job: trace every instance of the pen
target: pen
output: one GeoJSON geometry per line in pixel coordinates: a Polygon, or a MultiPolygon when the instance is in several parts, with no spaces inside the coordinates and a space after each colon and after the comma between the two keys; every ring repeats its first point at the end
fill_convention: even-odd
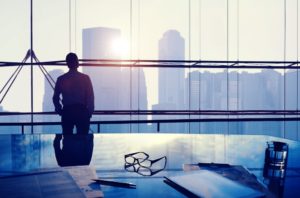
{"type": "Polygon", "coordinates": [[[209,168],[228,168],[231,166],[229,164],[217,163],[198,163],[198,166],[202,167],[201,166],[209,168]]]}
{"type": "Polygon", "coordinates": [[[136,188],[136,185],[132,183],[119,182],[107,180],[97,179],[91,179],[94,181],[98,183],[103,185],[114,186],[118,187],[131,188],[136,188]]]}

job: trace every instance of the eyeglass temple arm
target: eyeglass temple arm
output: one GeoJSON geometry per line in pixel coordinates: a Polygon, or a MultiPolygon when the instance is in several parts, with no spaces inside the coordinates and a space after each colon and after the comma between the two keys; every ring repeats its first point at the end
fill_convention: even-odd
{"type": "Polygon", "coordinates": [[[165,156],[154,160],[150,160],[152,164],[157,162],[158,161],[159,161],[164,158],[165,158],[165,164],[167,161],[167,157],[165,156]]]}
{"type": "Polygon", "coordinates": [[[135,155],[139,153],[141,153],[145,155],[147,160],[149,157],[149,155],[147,153],[143,152],[133,152],[135,153],[131,153],[124,155],[125,158],[130,157],[136,158],[132,155],[135,155]]]}

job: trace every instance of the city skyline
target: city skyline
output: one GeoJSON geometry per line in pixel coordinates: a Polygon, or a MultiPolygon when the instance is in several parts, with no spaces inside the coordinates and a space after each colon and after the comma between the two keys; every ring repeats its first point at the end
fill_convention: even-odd
{"type": "MultiPolygon", "coordinates": [[[[100,27],[118,30],[118,41],[112,40],[104,46],[100,57],[95,54],[89,58],[104,58],[103,53],[114,49],[118,55],[114,58],[152,59],[217,60],[298,60],[298,34],[295,2],[288,0],[286,5],[268,0],[260,1],[230,1],[228,5],[225,1],[197,1],[193,0],[189,3],[179,0],[175,3],[168,0],[161,2],[156,0],[150,3],[145,1],[133,2],[132,7],[127,7],[129,2],[123,2],[117,5],[110,1],[86,3],[82,1],[69,1],[73,4],[55,2],[36,2],[34,13],[34,52],[40,60],[63,60],[67,51],[76,51],[80,58],[84,57],[83,35],[84,30],[100,27]],[[177,32],[184,41],[184,48],[178,56],[161,56],[160,43],[167,32],[177,32]],[[58,14],[50,20],[47,15],[51,9],[57,9],[58,14]],[[120,13],[118,17],[114,17],[109,8],[113,8],[120,13]],[[165,7],[174,3],[169,12],[165,12],[165,7]],[[157,15],[151,13],[156,9],[157,15]],[[281,17],[286,13],[285,20],[281,17]]],[[[243,102],[259,108],[279,107],[285,109],[296,109],[295,97],[286,97],[298,93],[298,78],[294,75],[287,75],[292,71],[284,70],[235,69],[231,70],[217,69],[171,69],[170,72],[163,73],[164,69],[152,68],[144,68],[132,72],[133,76],[125,70],[115,68],[116,72],[109,72],[104,76],[105,80],[101,82],[96,79],[96,84],[113,84],[120,80],[121,85],[132,79],[132,85],[126,86],[139,91],[128,94],[129,89],[107,89],[98,98],[102,97],[99,108],[109,108],[104,105],[114,101],[113,107],[125,109],[151,110],[156,104],[158,109],[174,108],[185,109],[192,109],[209,104],[214,104],[211,108],[239,110],[243,102]],[[271,79],[275,80],[275,84],[269,83],[267,87],[272,87],[270,94],[278,100],[286,99],[284,105],[277,106],[270,103],[263,107],[263,102],[246,102],[248,98],[238,98],[243,91],[261,95],[265,94],[263,88],[256,93],[251,86],[263,86],[264,79],[259,79],[254,83],[248,83],[249,89],[237,91],[240,84],[235,80],[241,76],[247,76],[249,82],[254,79],[256,75],[261,77],[266,74],[271,79]],[[209,75],[211,81],[219,79],[222,84],[205,81],[201,84],[192,78],[188,78],[195,70],[199,76],[209,75]],[[214,95],[214,88],[220,89],[216,94],[217,100],[202,99],[201,92],[212,91],[207,95],[214,95]],[[114,95],[113,99],[103,97],[114,94],[126,95],[123,105],[116,99],[119,95],[114,95]],[[276,84],[280,84],[280,89],[286,94],[283,98],[281,91],[276,97],[276,84]],[[110,79],[115,73],[119,73],[116,82],[110,79]],[[141,77],[136,81],[135,74],[141,77]],[[190,96],[198,93],[199,96],[190,96]],[[282,76],[285,80],[282,84],[282,76]]],[[[14,60],[24,54],[28,47],[28,25],[26,3],[15,5],[13,1],[6,1],[3,5],[3,14],[11,17],[14,22],[14,26],[7,26],[0,34],[0,41],[3,41],[4,50],[0,49],[2,60],[14,60]],[[17,16],[11,16],[9,11],[12,5],[21,13],[17,16]],[[7,32],[17,36],[15,41],[11,41],[11,37],[7,36],[7,32]],[[19,35],[19,27],[24,27],[23,35],[19,35]]],[[[4,111],[30,111],[30,97],[29,66],[23,72],[1,105],[4,111]]],[[[34,69],[34,111],[43,111],[44,78],[38,69],[34,69]]],[[[6,76],[11,74],[14,68],[2,68],[0,83],[5,83],[6,76]]],[[[166,49],[167,52],[176,54],[176,48],[182,48],[175,45],[166,49]]],[[[47,67],[50,71],[59,67],[47,67]]],[[[24,116],[24,121],[28,120],[30,116],[24,116]]],[[[63,71],[67,71],[67,67],[61,67],[63,71]]]]}
{"type": "MultiPolygon", "coordinates": [[[[137,110],[145,110],[149,109],[156,110],[178,109],[203,110],[249,110],[253,109],[272,110],[289,109],[293,110],[298,108],[299,100],[295,100],[296,96],[295,91],[296,86],[299,82],[296,74],[297,70],[287,70],[284,75],[278,70],[262,70],[254,73],[247,70],[240,70],[242,71],[221,69],[217,70],[197,69],[190,70],[186,69],[158,68],[158,103],[150,106],[146,80],[143,68],[137,69],[120,68],[92,68],[82,67],[83,72],[90,75],[96,86],[96,110],[124,110],[128,109],[137,110]],[[282,94],[284,93],[295,97],[286,97],[282,94]]],[[[98,58],[119,59],[121,56],[120,51],[116,51],[111,44],[117,38],[121,38],[121,31],[117,29],[102,27],[84,29],[83,38],[83,59],[89,59],[98,58]]],[[[230,123],[228,130],[231,129],[231,133],[246,134],[263,134],[270,130],[273,132],[268,135],[282,136],[282,129],[286,130],[284,136],[293,139],[299,137],[298,133],[290,133],[289,131],[297,130],[297,126],[293,123],[289,123],[285,124],[281,123],[274,124],[265,122],[260,124],[250,123],[230,123]]],[[[173,30],[167,30],[158,42],[159,52],[159,59],[163,59],[184,60],[185,39],[181,37],[180,32],[173,30]]],[[[226,133],[226,123],[196,123],[189,125],[176,123],[178,124],[165,125],[161,126],[161,132],[176,132],[187,133],[188,131],[192,133],[226,133]]],[[[111,132],[116,131],[121,132],[132,131],[144,132],[151,131],[152,126],[135,126],[129,129],[129,125],[121,126],[108,126],[102,127],[102,131],[107,132],[111,132]]],[[[45,92],[43,102],[43,111],[51,111],[53,108],[51,99],[52,97],[52,89],[44,78],[45,92]]],[[[118,117],[104,116],[94,116],[94,119],[108,120],[137,119],[147,119],[147,116],[118,117]]],[[[62,70],[58,69],[48,71],[55,80],[58,75],[63,73],[66,69],[62,70]]],[[[152,119],[176,119],[188,118],[185,116],[169,117],[163,116],[152,116],[152,119]]],[[[50,132],[54,130],[59,130],[59,127],[46,127],[35,128],[36,130],[50,132]]],[[[13,121],[27,121],[26,118],[21,116],[14,116],[13,121]]],[[[46,116],[42,120],[60,121],[52,116],[46,116]]],[[[196,115],[190,118],[198,118],[196,115]]]]}
{"type": "MultiPolygon", "coordinates": [[[[174,0],[133,1],[131,10],[129,1],[107,0],[86,2],[81,0],[61,1],[56,0],[52,1],[34,1],[33,23],[34,27],[34,50],[38,58],[42,61],[63,59],[70,50],[82,55],[82,29],[97,27],[107,27],[120,29],[123,39],[129,44],[127,58],[142,59],[158,59],[158,41],[167,30],[178,30],[187,43],[184,53],[186,59],[217,60],[272,60],[298,60],[298,45],[296,41],[299,33],[297,29],[297,5],[295,1],[287,0],[286,11],[286,24],[283,19],[284,13],[284,3],[270,0],[262,0],[229,1],[228,6],[226,1],[208,0],[190,0],[190,6],[188,1],[174,0]],[[56,15],[51,14],[52,10],[56,10],[56,15]],[[169,8],[167,13],[165,8],[169,8]],[[118,13],[117,17],[114,13],[118,13]]],[[[0,22],[4,27],[0,34],[0,41],[3,46],[0,50],[1,60],[8,61],[20,61],[30,46],[29,2],[19,2],[15,0],[1,0],[1,17],[0,22]],[[9,25],[6,21],[8,17],[13,22],[9,25]],[[16,9],[18,16],[11,11],[16,9]]],[[[8,100],[3,101],[4,109],[12,111],[30,111],[30,94],[29,71],[24,70],[12,89],[13,93],[8,94],[8,100]],[[23,99],[22,103],[18,102],[19,97],[23,99]],[[28,90],[21,94],[21,90],[28,90]]],[[[149,107],[158,103],[158,72],[156,68],[145,70],[145,75],[149,98],[149,107]]],[[[36,70],[34,77],[36,93],[43,93],[43,86],[38,83],[44,81],[43,76],[36,70]]],[[[42,110],[43,94],[35,94],[34,111],[42,110]]],[[[5,84],[6,76],[11,74],[13,68],[1,68],[0,84],[5,84]]]]}
{"type": "MultiPolygon", "coordinates": [[[[149,94],[149,91],[147,92],[149,96],[148,95],[148,100],[150,101],[147,108],[149,109],[153,106],[151,105],[157,104],[156,100],[152,98],[157,98],[158,103],[159,101],[159,93],[168,93],[165,91],[159,91],[163,86],[162,87],[158,86],[159,82],[159,70],[169,70],[167,69],[157,69],[157,78],[158,76],[156,83],[152,81],[152,83],[156,84],[157,83],[158,90],[156,94],[155,93],[156,96],[149,94]]],[[[200,72],[203,73],[208,71],[212,73],[221,73],[224,71],[221,69],[212,70],[210,69],[199,69],[200,72]]],[[[262,70],[256,70],[255,68],[255,72],[250,72],[250,70],[244,69],[239,72],[239,74],[243,73],[244,72],[248,72],[256,74],[258,74],[264,71],[262,70]]],[[[159,59],[174,59],[183,60],[184,58],[183,56],[179,58],[173,57],[169,57],[165,58],[159,55],[158,56],[159,59]]],[[[189,72],[193,72],[186,69],[173,69],[179,71],[184,71],[186,77],[187,77],[189,72]]],[[[3,105],[0,105],[4,111],[14,111],[7,108],[3,105]]],[[[273,72],[277,72],[283,75],[282,70],[278,70],[274,69],[273,72]]],[[[114,50],[113,46],[112,46],[108,43],[106,47],[112,49],[110,50],[114,50]]],[[[101,58],[105,58],[105,56],[89,56],[94,58],[97,57],[101,58]]],[[[117,59],[121,57],[121,55],[117,55],[119,56],[111,57],[110,55],[110,58],[115,58],[117,59]]],[[[175,30],[167,30],[165,33],[168,32],[178,32],[175,30]]],[[[61,68],[61,71],[66,71],[67,69],[68,68],[65,67],[61,68]]],[[[238,70],[230,70],[229,73],[235,72],[238,70]]],[[[120,35],[116,36],[117,38],[121,38],[121,31],[120,33],[119,31],[120,35]]],[[[40,72],[39,76],[43,79],[44,77],[40,72]]],[[[148,73],[148,69],[143,69],[144,72],[144,70],[148,73]]],[[[114,53],[118,54],[120,52],[116,51],[114,53]]],[[[152,87],[153,90],[153,86],[146,86],[149,87],[147,88],[152,87]]],[[[28,71],[23,72],[28,74],[28,71]]],[[[38,98],[43,97],[38,95],[38,98]]],[[[269,72],[267,70],[263,72],[269,72]]],[[[35,71],[37,73],[41,71],[35,71]]],[[[147,75],[145,75],[145,76],[147,80],[147,75]]],[[[149,85],[149,82],[145,83],[149,85]]],[[[25,70],[28,69],[29,68],[25,68],[25,70]]],[[[81,68],[79,68],[83,70],[85,69],[81,68]]],[[[50,74],[51,72],[53,70],[50,70],[50,74]]],[[[90,29],[94,29],[92,28],[87,28],[90,29]]],[[[83,58],[85,57],[83,54],[83,58]]],[[[51,67],[49,68],[53,68],[55,67],[51,67]]],[[[163,37],[164,33],[162,36],[163,39],[163,37]]],[[[114,42],[109,42],[112,43],[114,42]]],[[[271,72],[272,73],[272,69],[271,72]]]]}

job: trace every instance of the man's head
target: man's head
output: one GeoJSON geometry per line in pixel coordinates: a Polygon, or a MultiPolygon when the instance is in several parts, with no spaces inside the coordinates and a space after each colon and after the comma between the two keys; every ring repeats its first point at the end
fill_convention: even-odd
{"type": "Polygon", "coordinates": [[[71,69],[77,69],[79,65],[78,58],[76,54],[74,53],[70,53],[68,54],[67,54],[66,58],[66,62],[70,70],[71,69]]]}

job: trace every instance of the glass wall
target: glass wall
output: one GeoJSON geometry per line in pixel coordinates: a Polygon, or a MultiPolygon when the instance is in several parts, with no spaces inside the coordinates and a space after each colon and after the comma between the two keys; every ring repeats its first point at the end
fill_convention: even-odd
{"type": "MultiPolygon", "coordinates": [[[[297,0],[278,1],[270,0],[157,0],[148,1],[144,0],[89,0],[40,0],[33,2],[33,49],[39,61],[64,60],[66,54],[71,51],[77,53],[80,59],[105,59],[176,60],[285,61],[298,61],[298,27],[297,0]]],[[[84,66],[79,69],[90,76],[94,85],[96,110],[172,110],[181,111],[185,110],[202,111],[218,110],[231,111],[260,110],[298,110],[299,106],[298,72],[293,69],[230,69],[186,68],[137,68],[133,65],[129,67],[94,67],[84,66]]],[[[30,47],[30,1],[21,2],[4,0],[1,3],[1,26],[0,39],[2,46],[0,53],[1,61],[21,61],[30,47]]],[[[195,122],[193,123],[168,123],[160,124],[160,132],[181,133],[260,134],[265,134],[296,139],[300,138],[299,124],[294,122],[195,122]]],[[[2,111],[10,111],[27,112],[31,111],[30,66],[24,68],[1,104],[2,111]]],[[[34,67],[33,79],[34,83],[34,112],[53,112],[52,98],[53,90],[38,67],[34,67]]],[[[244,118],[246,116],[176,115],[93,115],[93,121],[125,120],[223,118],[244,118]]],[[[156,132],[157,128],[156,124],[126,124],[122,125],[101,125],[101,132],[156,132]]],[[[17,67],[1,67],[0,85],[3,86],[17,67]]],[[[45,66],[54,80],[68,70],[63,66],[45,66]]],[[[1,122],[21,122],[30,122],[30,116],[2,117],[1,122]]],[[[59,116],[54,115],[34,116],[34,121],[60,121],[59,116]]],[[[60,132],[60,127],[35,127],[35,132],[60,132]]],[[[271,115],[256,116],[251,117],[267,118],[271,115]]],[[[91,126],[92,131],[97,132],[97,126],[91,126]]],[[[285,117],[281,114],[278,118],[285,117]]],[[[20,129],[8,129],[17,131],[20,129]]]]}

